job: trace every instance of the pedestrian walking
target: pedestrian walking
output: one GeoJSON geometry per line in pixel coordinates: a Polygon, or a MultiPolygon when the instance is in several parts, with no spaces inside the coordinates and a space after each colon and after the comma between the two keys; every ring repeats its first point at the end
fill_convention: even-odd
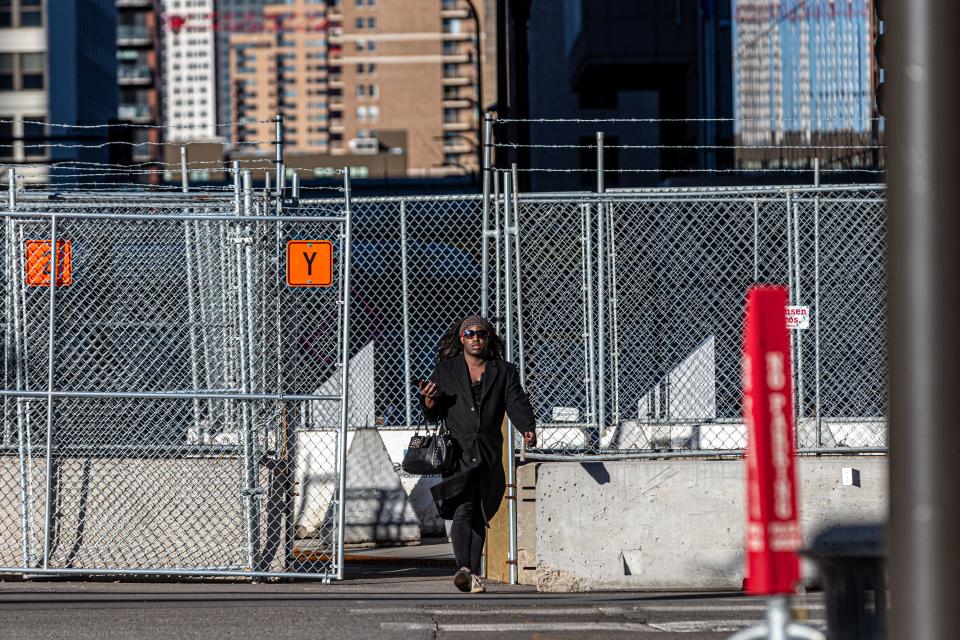
{"type": "Polygon", "coordinates": [[[442,518],[452,520],[450,535],[458,568],[453,583],[463,592],[478,593],[486,591],[479,576],[482,552],[489,522],[499,508],[505,489],[505,476],[502,459],[503,441],[501,426],[506,412],[517,430],[522,433],[527,446],[535,446],[535,417],[527,395],[522,388],[517,367],[503,359],[503,343],[487,319],[474,314],[452,328],[440,343],[435,371],[429,380],[420,382],[421,404],[428,420],[443,419],[460,452],[458,467],[430,490],[442,518]]]}

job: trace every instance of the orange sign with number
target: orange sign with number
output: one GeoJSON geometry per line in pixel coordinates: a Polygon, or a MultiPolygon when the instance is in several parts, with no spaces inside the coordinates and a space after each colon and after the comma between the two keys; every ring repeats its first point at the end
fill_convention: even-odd
{"type": "MultiPolygon", "coordinates": [[[[42,287],[51,285],[51,242],[47,240],[25,240],[25,277],[27,286],[42,287]]],[[[69,286],[73,283],[72,264],[72,241],[66,240],[57,240],[56,287],[69,286]]]]}
{"type": "Polygon", "coordinates": [[[332,242],[325,240],[292,240],[287,242],[287,285],[294,287],[327,287],[333,285],[333,247],[332,242]]]}

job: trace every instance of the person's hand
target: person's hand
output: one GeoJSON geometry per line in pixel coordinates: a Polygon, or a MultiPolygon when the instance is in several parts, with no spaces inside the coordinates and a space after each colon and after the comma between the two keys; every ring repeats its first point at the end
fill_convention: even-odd
{"type": "Polygon", "coordinates": [[[525,446],[529,448],[536,446],[536,435],[534,431],[527,431],[529,432],[524,432],[523,437],[525,446]]]}
{"type": "Polygon", "coordinates": [[[419,390],[424,399],[424,403],[427,408],[433,408],[436,402],[436,397],[438,389],[436,384],[430,381],[420,381],[418,384],[419,390]]]}

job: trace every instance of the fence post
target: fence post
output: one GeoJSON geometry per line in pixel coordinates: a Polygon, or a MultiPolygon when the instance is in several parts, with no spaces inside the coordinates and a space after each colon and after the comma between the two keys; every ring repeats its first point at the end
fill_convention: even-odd
{"type": "Polygon", "coordinates": [[[275,160],[276,182],[276,195],[278,199],[282,197],[283,173],[283,124],[282,115],[278,113],[275,117],[275,160]]]}
{"type": "MultiPolygon", "coordinates": [[[[514,264],[515,274],[517,329],[517,344],[518,348],[517,357],[517,363],[519,371],[521,386],[525,386],[525,362],[524,339],[522,302],[521,253],[519,230],[519,204],[517,167],[516,163],[512,163],[511,174],[513,190],[511,195],[513,208],[513,246],[515,254],[514,264]]],[[[521,453],[525,444],[521,444],[521,453]]]]}
{"type": "Polygon", "coordinates": [[[482,241],[481,262],[482,266],[481,279],[481,316],[489,318],[489,239],[488,235],[489,227],[491,162],[492,150],[491,146],[492,140],[492,116],[491,112],[485,112],[483,142],[483,167],[482,186],[483,190],[482,209],[482,241]]]}
{"type": "Polygon", "coordinates": [[[239,161],[235,160],[232,163],[233,182],[234,192],[234,211],[235,215],[239,215],[241,203],[241,176],[239,166],[239,161]]]}
{"type": "MultiPolygon", "coordinates": [[[[819,192],[814,197],[814,315],[815,395],[815,446],[819,449],[823,446],[822,441],[821,381],[820,319],[820,231],[819,227],[820,209],[820,203],[819,192]]],[[[819,160],[817,160],[817,177],[819,183],[819,160]]]]}
{"type": "MultiPolygon", "coordinates": [[[[506,317],[505,354],[507,361],[513,360],[513,307],[512,300],[513,282],[511,241],[510,237],[514,230],[512,226],[512,177],[510,173],[504,173],[504,252],[505,261],[504,268],[506,317]]],[[[517,584],[518,578],[517,564],[516,493],[516,469],[514,428],[512,422],[508,419],[505,445],[507,449],[507,476],[506,497],[508,505],[508,560],[510,584],[517,584]]]]}
{"type": "Polygon", "coordinates": [[[188,193],[189,189],[188,173],[187,168],[187,149],[185,145],[180,146],[181,176],[181,193],[188,193]]]}
{"type": "Polygon", "coordinates": [[[406,200],[401,200],[399,204],[401,244],[401,273],[402,295],[403,321],[404,363],[405,390],[404,395],[405,400],[406,426],[412,425],[412,387],[410,345],[409,287],[408,276],[408,247],[406,213],[406,200]]]}
{"type": "Polygon", "coordinates": [[[343,323],[341,373],[341,388],[342,396],[340,430],[338,441],[338,458],[339,478],[337,502],[337,578],[342,579],[344,575],[344,553],[346,466],[346,442],[349,417],[349,377],[351,318],[350,314],[351,284],[351,271],[352,257],[351,253],[352,231],[351,192],[349,169],[344,169],[344,213],[345,217],[342,256],[342,273],[343,299],[342,303],[343,323]]]}
{"type": "MultiPolygon", "coordinates": [[[[597,275],[598,295],[597,351],[598,355],[597,365],[598,387],[598,422],[596,432],[591,432],[589,446],[594,450],[598,450],[600,443],[600,435],[606,425],[606,333],[605,266],[606,259],[605,250],[605,242],[604,205],[602,201],[597,202],[597,257],[598,271],[597,275]]],[[[599,131],[596,133],[597,149],[597,194],[604,194],[604,133],[599,131]]]]}
{"type": "MultiPolygon", "coordinates": [[[[16,408],[18,459],[18,468],[20,487],[20,513],[22,536],[22,560],[24,569],[29,569],[32,562],[31,547],[33,538],[31,505],[32,499],[31,447],[28,428],[22,398],[13,398],[16,408]]],[[[18,291],[22,293],[16,274],[23,274],[23,268],[17,257],[22,257],[22,244],[15,239],[15,227],[13,218],[8,218],[6,226],[7,230],[6,256],[9,267],[9,275],[6,281],[12,314],[12,333],[10,337],[12,344],[15,383],[18,390],[23,390],[23,374],[20,369],[24,357],[21,337],[25,330],[21,325],[23,298],[18,296],[18,291]]],[[[11,166],[8,170],[8,179],[9,191],[8,196],[10,212],[15,212],[17,204],[16,199],[16,170],[11,166]]]]}
{"type": "Polygon", "coordinates": [[[496,316],[493,321],[498,334],[502,332],[502,302],[501,291],[502,287],[501,268],[501,243],[499,242],[501,229],[500,206],[500,174],[495,170],[491,170],[493,175],[493,187],[494,193],[493,206],[494,228],[493,232],[495,260],[495,284],[494,297],[496,316]]]}
{"type": "Polygon", "coordinates": [[[587,360],[586,365],[587,379],[586,383],[588,420],[587,421],[588,433],[593,434],[597,429],[596,363],[597,352],[596,348],[595,331],[593,259],[592,230],[590,215],[591,208],[589,204],[581,204],[583,256],[585,311],[585,334],[587,360]]]}
{"type": "MultiPolygon", "coordinates": [[[[794,283],[795,289],[793,305],[802,305],[802,282],[800,262],[799,206],[799,202],[794,198],[793,205],[792,218],[793,226],[794,260],[795,278],[794,283]]],[[[796,384],[797,400],[795,409],[797,417],[797,433],[795,437],[799,438],[799,421],[805,414],[804,382],[803,371],[803,337],[797,330],[792,330],[796,335],[796,384]]]]}
{"type": "Polygon", "coordinates": [[[56,317],[55,310],[55,300],[58,265],[57,236],[57,216],[52,214],[51,218],[49,310],[48,329],[47,419],[46,430],[45,470],[46,474],[43,560],[43,569],[48,569],[50,557],[52,524],[54,515],[52,502],[53,482],[54,473],[52,451],[53,442],[54,366],[56,317]]]}

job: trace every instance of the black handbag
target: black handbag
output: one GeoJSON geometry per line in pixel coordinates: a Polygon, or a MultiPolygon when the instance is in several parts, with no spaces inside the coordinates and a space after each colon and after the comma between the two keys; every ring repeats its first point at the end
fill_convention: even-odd
{"type": "Polygon", "coordinates": [[[411,438],[400,467],[406,472],[415,475],[445,475],[455,470],[457,463],[456,444],[443,422],[440,421],[437,428],[432,434],[427,427],[425,435],[419,435],[419,427],[411,438]]]}

